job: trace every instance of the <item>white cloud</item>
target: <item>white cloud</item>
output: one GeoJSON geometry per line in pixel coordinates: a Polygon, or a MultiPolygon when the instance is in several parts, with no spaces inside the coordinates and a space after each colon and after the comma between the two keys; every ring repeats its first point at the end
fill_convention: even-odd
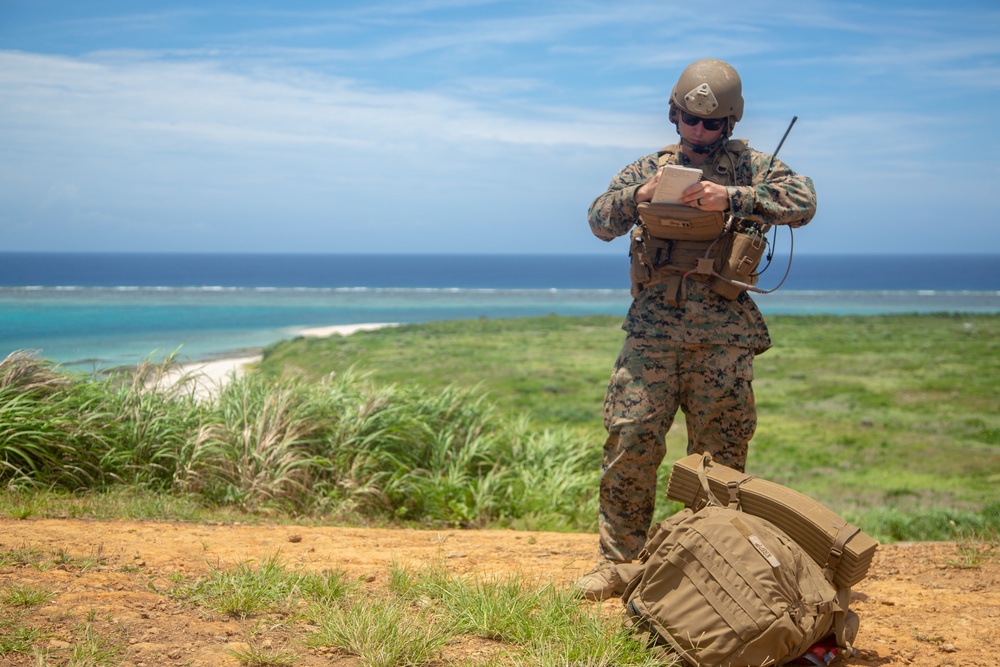
{"type": "MultiPolygon", "coordinates": [[[[6,241],[45,248],[64,223],[111,231],[72,242],[132,244],[186,230],[219,247],[266,235],[281,215],[286,250],[310,237],[357,248],[366,242],[358,230],[376,227],[402,251],[422,247],[435,232],[455,249],[487,239],[499,250],[521,250],[528,238],[551,250],[595,250],[582,222],[587,204],[624,163],[675,139],[663,111],[678,69],[697,56],[713,55],[739,62],[749,107],[737,134],[770,152],[793,113],[801,117],[781,154],[795,169],[814,177],[821,192],[820,227],[838,231],[804,235],[847,250],[859,230],[912,228],[929,240],[942,213],[916,196],[936,184],[955,189],[964,182],[987,193],[996,179],[995,140],[972,120],[997,103],[998,48],[991,35],[1000,14],[994,11],[959,35],[950,11],[776,0],[763,6],[732,2],[717,7],[725,28],[704,24],[704,7],[674,7],[667,16],[659,2],[509,4],[489,2],[382,3],[332,11],[229,9],[222,28],[215,8],[52,22],[60,31],[92,34],[95,43],[63,54],[8,49],[0,55],[0,171],[9,187],[0,193],[0,224],[21,231],[6,241]],[[158,38],[153,49],[134,48],[153,32],[158,38]],[[406,202],[403,215],[386,215],[394,202],[406,202]],[[970,93],[969,116],[955,114],[970,93]],[[469,210],[475,210],[479,228],[469,228],[469,210]]],[[[981,238],[997,240],[984,221],[989,207],[978,194],[950,204],[961,219],[985,226],[981,238]]]]}
{"type": "Polygon", "coordinates": [[[142,142],[155,141],[163,133],[172,141],[185,137],[201,145],[207,142],[230,146],[253,145],[376,147],[388,148],[398,141],[425,143],[470,140],[551,145],[564,143],[601,146],[643,143],[641,132],[611,129],[639,126],[641,119],[626,114],[600,115],[573,108],[520,109],[517,116],[505,115],[474,101],[431,92],[374,89],[340,78],[258,68],[236,72],[212,62],[126,61],[96,63],[67,58],[0,52],[0,71],[19,73],[0,76],[5,99],[1,107],[7,128],[30,124],[39,136],[51,131],[81,131],[81,140],[95,132],[104,135],[141,134],[142,142]]]}

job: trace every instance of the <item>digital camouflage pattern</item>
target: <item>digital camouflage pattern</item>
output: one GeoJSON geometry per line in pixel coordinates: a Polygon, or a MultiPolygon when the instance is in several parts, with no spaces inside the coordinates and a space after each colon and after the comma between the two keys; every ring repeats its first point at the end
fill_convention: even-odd
{"type": "MultiPolygon", "coordinates": [[[[796,174],[779,159],[748,147],[744,140],[729,141],[729,149],[747,147],[738,151],[734,170],[729,162],[731,154],[722,147],[718,148],[701,167],[707,180],[727,185],[730,199],[730,211],[735,217],[752,223],[800,227],[812,219],[816,209],[816,192],[811,179],[796,174]]],[[[622,169],[612,180],[607,191],[598,197],[590,206],[588,218],[591,229],[598,238],[608,241],[627,234],[638,221],[638,213],[634,195],[637,189],[656,174],[660,157],[664,155],[666,163],[692,167],[690,160],[681,153],[677,145],[671,145],[658,152],[643,157],[622,169]]]]}
{"type": "MultiPolygon", "coordinates": [[[[635,559],[645,542],[655,506],[657,470],[665,455],[664,439],[678,409],[684,411],[688,434],[688,454],[709,452],[717,462],[743,471],[749,442],[756,428],[756,411],[752,385],[752,358],[772,345],[767,326],[756,304],[745,291],[732,301],[718,295],[704,282],[689,278],[683,282],[683,299],[675,306],[670,304],[665,285],[651,285],[635,297],[622,328],[629,332],[610,380],[605,402],[605,426],[608,430],[600,489],[600,558],[623,563],[635,559]]],[[[728,186],[731,212],[738,218],[761,225],[802,226],[810,221],[816,210],[816,193],[811,179],[797,175],[777,158],[754,150],[738,139],[718,148],[701,167],[707,179],[728,186]]],[[[587,216],[594,235],[606,241],[628,234],[639,221],[634,195],[639,186],[654,176],[660,162],[692,166],[675,144],[627,165],[612,180],[608,190],[594,201],[587,216]]]]}
{"type": "Polygon", "coordinates": [[[742,471],[749,441],[756,428],[755,400],[752,389],[752,351],[743,347],[724,345],[664,345],[658,340],[629,334],[626,339],[610,381],[604,409],[604,422],[609,434],[604,450],[604,471],[601,479],[599,524],[602,557],[617,562],[627,562],[637,556],[643,545],[654,514],[657,471],[666,453],[664,438],[679,408],[684,412],[688,435],[688,453],[711,453],[714,461],[742,471]]]}

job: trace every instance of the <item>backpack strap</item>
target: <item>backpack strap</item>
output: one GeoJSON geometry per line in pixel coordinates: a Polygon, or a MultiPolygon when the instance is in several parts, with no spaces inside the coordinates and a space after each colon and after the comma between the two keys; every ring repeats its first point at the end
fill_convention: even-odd
{"type": "Polygon", "coordinates": [[[711,489],[707,475],[707,467],[712,461],[711,454],[707,453],[703,455],[698,468],[698,475],[702,488],[706,495],[706,506],[724,507],[714,495],[711,489]]]}
{"type": "Polygon", "coordinates": [[[740,485],[754,478],[744,473],[737,479],[727,481],[726,486],[728,493],[728,505],[723,505],[713,493],[710,487],[707,473],[708,467],[712,462],[712,455],[706,452],[702,457],[698,470],[698,476],[702,487],[706,494],[706,506],[727,507],[730,509],[741,510],[739,499],[740,493],[740,485]]]}
{"type": "MultiPolygon", "coordinates": [[[[842,648],[848,657],[854,654],[853,642],[857,634],[859,626],[859,617],[849,609],[850,597],[850,587],[837,587],[837,609],[834,614],[834,631],[837,643],[842,648]]],[[[844,522],[839,528],[829,554],[824,574],[829,581],[833,583],[844,552],[845,545],[862,530],[858,527],[844,522]]]]}
{"type": "Polygon", "coordinates": [[[838,588],[837,597],[838,609],[834,614],[834,632],[837,644],[844,650],[844,657],[852,657],[855,652],[853,644],[858,632],[860,619],[857,614],[849,609],[850,591],[849,587],[838,588]]]}
{"type": "Polygon", "coordinates": [[[833,544],[828,555],[825,572],[828,580],[832,583],[840,564],[846,544],[856,535],[862,530],[858,527],[850,524],[845,523],[839,527],[833,544]]]}

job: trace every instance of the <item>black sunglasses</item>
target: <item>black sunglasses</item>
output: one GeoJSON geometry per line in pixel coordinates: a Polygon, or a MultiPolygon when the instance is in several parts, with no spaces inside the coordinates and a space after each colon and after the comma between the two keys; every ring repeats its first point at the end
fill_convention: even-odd
{"type": "Polygon", "coordinates": [[[696,126],[700,121],[706,131],[717,131],[723,127],[727,120],[726,118],[702,118],[691,114],[683,110],[680,110],[681,119],[687,126],[696,126]]]}

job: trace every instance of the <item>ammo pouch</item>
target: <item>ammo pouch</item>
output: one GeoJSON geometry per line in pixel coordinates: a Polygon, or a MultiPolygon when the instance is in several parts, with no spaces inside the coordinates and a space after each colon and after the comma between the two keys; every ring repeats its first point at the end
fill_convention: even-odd
{"type": "Polygon", "coordinates": [[[677,283],[672,287],[675,294],[680,284],[680,274],[668,271],[670,261],[674,245],[673,241],[649,235],[642,226],[637,226],[632,230],[630,252],[629,250],[630,264],[631,292],[634,299],[647,287],[673,279],[677,283]]]}

